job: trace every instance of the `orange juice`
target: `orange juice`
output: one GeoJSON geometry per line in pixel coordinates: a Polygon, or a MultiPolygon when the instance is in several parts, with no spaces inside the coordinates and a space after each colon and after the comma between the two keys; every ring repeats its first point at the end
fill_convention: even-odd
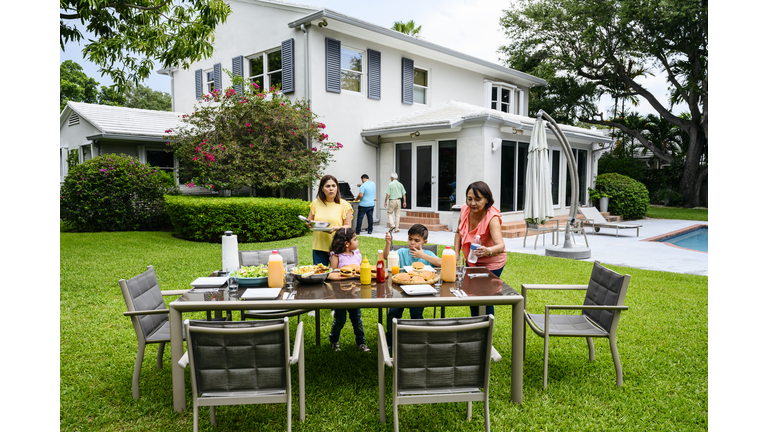
{"type": "Polygon", "coordinates": [[[400,269],[400,267],[396,265],[393,265],[391,268],[392,274],[394,275],[399,273],[400,269]]]}
{"type": "Polygon", "coordinates": [[[268,284],[270,288],[279,288],[283,286],[284,272],[283,261],[282,256],[278,254],[277,250],[273,250],[273,251],[269,258],[268,265],[268,284]]]}
{"type": "Polygon", "coordinates": [[[455,282],[456,278],[456,255],[454,251],[450,247],[446,247],[442,254],[441,261],[441,277],[444,282],[455,282]]]}

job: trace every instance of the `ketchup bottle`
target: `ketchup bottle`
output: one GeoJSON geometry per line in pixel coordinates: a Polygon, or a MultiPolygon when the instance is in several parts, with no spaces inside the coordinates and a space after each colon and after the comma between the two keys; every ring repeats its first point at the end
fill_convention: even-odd
{"type": "Polygon", "coordinates": [[[383,255],[383,250],[378,250],[378,259],[376,267],[376,280],[378,283],[382,283],[386,281],[386,273],[383,255]]]}

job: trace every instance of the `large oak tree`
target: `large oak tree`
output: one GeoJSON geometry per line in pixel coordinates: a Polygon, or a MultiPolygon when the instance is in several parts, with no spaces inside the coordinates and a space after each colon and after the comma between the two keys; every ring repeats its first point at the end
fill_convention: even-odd
{"type": "Polygon", "coordinates": [[[627,101],[639,97],[646,99],[664,120],[681,129],[688,138],[680,190],[686,206],[698,206],[700,202],[700,189],[708,174],[706,159],[708,136],[708,0],[519,0],[503,13],[501,23],[511,43],[499,50],[505,55],[509,66],[549,80],[553,87],[539,94],[539,100],[531,102],[532,114],[540,107],[555,113],[554,119],[576,118],[584,123],[614,127],[634,138],[660,160],[672,163],[675,156],[658,146],[641,130],[631,128],[628,123],[619,118],[604,118],[595,103],[603,94],[627,101]],[[661,71],[669,86],[668,100],[661,100],[644,86],[640,78],[648,74],[651,69],[661,71]],[[671,107],[677,104],[684,105],[688,113],[674,114],[671,107]]]}

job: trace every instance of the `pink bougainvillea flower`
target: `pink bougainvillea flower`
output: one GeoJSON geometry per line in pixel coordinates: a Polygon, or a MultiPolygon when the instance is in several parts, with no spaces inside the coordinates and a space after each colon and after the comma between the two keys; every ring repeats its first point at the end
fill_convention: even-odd
{"type": "Polygon", "coordinates": [[[315,148],[314,146],[312,149],[313,152],[316,152],[317,150],[316,146],[315,148]]]}
{"type": "Polygon", "coordinates": [[[198,159],[197,155],[196,157],[195,155],[192,159],[192,161],[197,161],[198,159]]]}
{"type": "Polygon", "coordinates": [[[165,133],[170,133],[173,131],[171,129],[167,129],[166,131],[165,129],[165,133]]]}
{"type": "Polygon", "coordinates": [[[339,148],[343,148],[343,145],[341,143],[337,143],[337,147],[339,148]]]}
{"type": "Polygon", "coordinates": [[[235,90],[231,88],[228,88],[226,92],[225,97],[228,98],[233,95],[235,94],[235,90]]]}
{"type": "Polygon", "coordinates": [[[258,84],[254,83],[251,84],[255,87],[253,88],[259,89],[260,87],[258,84]]]}
{"type": "Polygon", "coordinates": [[[247,127],[251,127],[251,124],[248,122],[246,122],[245,126],[247,127]]]}
{"type": "Polygon", "coordinates": [[[292,160],[288,160],[289,163],[292,163],[294,161],[292,160]]]}
{"type": "Polygon", "coordinates": [[[283,106],[285,106],[285,104],[283,103],[280,104],[283,106]]]}
{"type": "Polygon", "coordinates": [[[195,186],[193,182],[189,182],[191,183],[187,183],[186,186],[190,188],[194,187],[195,186]]]}

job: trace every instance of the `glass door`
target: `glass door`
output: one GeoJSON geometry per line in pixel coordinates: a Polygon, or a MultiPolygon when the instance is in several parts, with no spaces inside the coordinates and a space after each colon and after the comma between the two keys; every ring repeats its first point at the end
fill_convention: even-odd
{"type": "Polygon", "coordinates": [[[412,189],[415,193],[407,200],[413,203],[413,209],[417,211],[435,211],[437,203],[437,195],[436,190],[437,180],[436,159],[435,142],[425,142],[421,143],[415,143],[415,148],[413,165],[414,169],[413,174],[413,182],[412,189]]]}

